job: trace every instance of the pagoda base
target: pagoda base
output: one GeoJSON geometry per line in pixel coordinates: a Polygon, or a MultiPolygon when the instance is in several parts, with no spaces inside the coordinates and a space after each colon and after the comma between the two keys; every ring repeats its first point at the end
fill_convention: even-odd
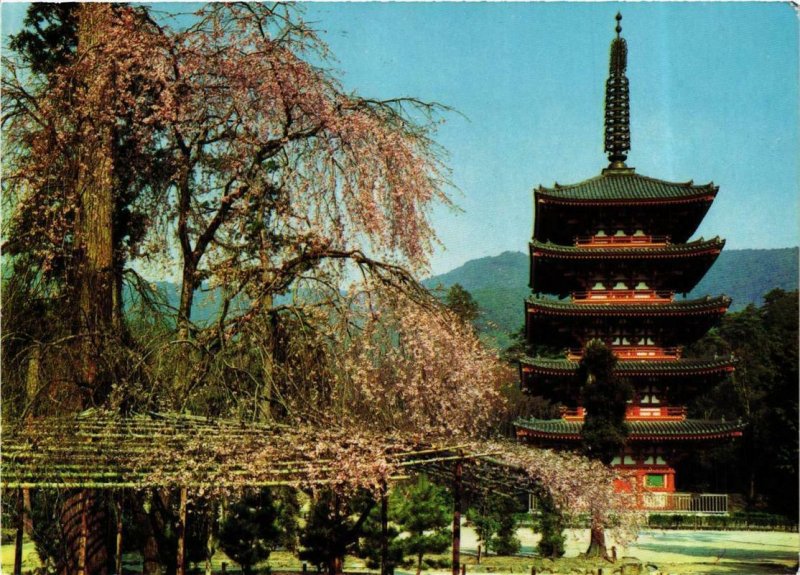
{"type": "Polygon", "coordinates": [[[675,492],[675,470],[667,465],[649,466],[614,465],[612,467],[621,477],[615,480],[615,489],[620,492],[630,492],[634,490],[634,485],[644,493],[671,493],[675,492]]]}

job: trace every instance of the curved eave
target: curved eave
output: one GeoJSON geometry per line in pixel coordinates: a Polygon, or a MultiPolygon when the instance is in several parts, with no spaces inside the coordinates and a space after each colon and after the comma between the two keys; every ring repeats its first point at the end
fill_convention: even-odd
{"type": "Polygon", "coordinates": [[[695,185],[693,181],[683,182],[672,182],[637,174],[630,168],[623,170],[605,170],[599,175],[575,184],[563,185],[556,184],[551,188],[540,186],[533,191],[536,200],[550,203],[590,205],[632,205],[652,203],[661,204],[688,203],[702,201],[712,202],[720,189],[711,182],[704,185],[695,185]]]}
{"type": "Polygon", "coordinates": [[[606,206],[618,206],[673,205],[697,203],[703,203],[712,204],[718,192],[718,186],[714,188],[700,191],[695,194],[670,197],[611,198],[590,198],[568,197],[556,195],[544,188],[534,189],[534,201],[538,204],[543,204],[557,206],[585,206],[589,207],[606,206]]]}
{"type": "MultiPolygon", "coordinates": [[[[615,372],[621,375],[646,377],[650,376],[673,377],[685,377],[732,373],[735,369],[735,363],[732,357],[712,360],[694,359],[684,359],[653,361],[637,360],[617,362],[615,372]]],[[[520,366],[523,374],[556,376],[565,378],[574,377],[578,369],[578,362],[566,360],[554,360],[535,358],[525,358],[520,361],[520,366]]]]}
{"type": "Polygon", "coordinates": [[[572,317],[599,316],[628,317],[702,316],[709,315],[724,315],[731,303],[731,299],[725,296],[719,296],[714,298],[709,297],[692,300],[679,301],[667,303],[626,303],[622,304],[604,303],[582,303],[562,302],[557,300],[529,297],[526,301],[526,312],[532,316],[542,315],[572,317]]]}
{"type": "MultiPolygon", "coordinates": [[[[731,439],[741,436],[746,425],[736,422],[689,420],[679,421],[627,421],[629,432],[627,442],[668,442],[709,441],[731,439]]],[[[580,441],[581,421],[550,420],[532,420],[518,419],[514,423],[518,437],[525,437],[553,441],[580,441]]]]}
{"type": "Polygon", "coordinates": [[[710,240],[702,240],[681,244],[667,244],[663,246],[649,247],[584,248],[547,243],[543,243],[536,240],[530,242],[530,249],[532,257],[549,257],[561,259],[580,260],[637,259],[663,259],[686,258],[708,255],[719,255],[725,244],[725,240],[720,238],[714,238],[710,240]]]}

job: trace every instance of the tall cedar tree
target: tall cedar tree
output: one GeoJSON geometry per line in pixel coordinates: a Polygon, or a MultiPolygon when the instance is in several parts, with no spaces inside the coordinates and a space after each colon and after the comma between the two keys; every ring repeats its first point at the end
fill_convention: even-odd
{"type": "MultiPolygon", "coordinates": [[[[626,402],[633,397],[633,390],[629,382],[614,375],[616,357],[602,341],[594,339],[587,343],[579,365],[578,376],[582,385],[582,404],[586,413],[581,431],[584,452],[591,458],[598,459],[606,466],[610,465],[613,458],[621,453],[624,447],[628,432],[625,422],[626,402]]],[[[593,513],[591,532],[591,539],[587,555],[608,557],[604,531],[593,513]]]]}
{"type": "MultiPolygon", "coordinates": [[[[110,389],[111,377],[102,358],[107,347],[118,339],[122,304],[115,296],[116,288],[113,227],[114,205],[114,119],[95,114],[112,95],[114,81],[106,59],[99,50],[115,16],[111,4],[99,4],[95,6],[35,6],[28,12],[25,23],[28,28],[11,40],[11,46],[27,61],[32,73],[48,75],[58,66],[73,60],[85,62],[84,73],[71,79],[68,89],[75,99],[83,102],[82,113],[74,116],[82,136],[78,139],[59,182],[71,194],[74,223],[72,240],[74,269],[65,286],[65,292],[72,295],[71,309],[75,310],[71,330],[75,347],[72,355],[78,360],[70,371],[76,388],[59,394],[66,410],[81,410],[103,401],[110,389]]],[[[105,573],[109,565],[108,541],[103,536],[107,517],[101,502],[92,491],[81,489],[63,500],[60,515],[65,537],[64,554],[57,562],[57,570],[66,573],[82,567],[93,573],[105,573]],[[73,520],[82,513],[90,525],[85,558],[81,553],[78,532],[81,522],[73,520]]],[[[10,253],[24,253],[11,234],[10,253]]],[[[19,110],[12,104],[10,113],[15,115],[19,110]]]]}

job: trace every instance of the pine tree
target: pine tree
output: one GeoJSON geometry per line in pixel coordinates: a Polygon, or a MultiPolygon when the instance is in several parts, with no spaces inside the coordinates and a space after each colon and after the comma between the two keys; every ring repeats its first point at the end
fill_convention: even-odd
{"type": "MultiPolygon", "coordinates": [[[[384,536],[381,521],[381,511],[379,507],[375,507],[371,511],[364,525],[362,534],[358,546],[358,555],[365,560],[366,566],[371,569],[381,568],[381,555],[384,536]]],[[[394,490],[389,498],[387,518],[389,520],[386,533],[387,555],[383,573],[392,574],[397,566],[402,564],[405,558],[405,549],[403,544],[402,533],[394,521],[396,517],[397,508],[401,501],[400,490],[394,490]]]]}
{"type": "Polygon", "coordinates": [[[251,575],[255,564],[267,559],[279,540],[281,531],[277,524],[278,512],[272,495],[268,489],[262,489],[258,491],[248,491],[228,508],[228,514],[220,530],[219,537],[220,547],[230,558],[241,566],[244,575],[251,575]]]}
{"type": "Polygon", "coordinates": [[[564,546],[565,542],[564,529],[565,527],[563,514],[555,506],[551,496],[545,491],[539,494],[539,508],[541,512],[539,527],[541,538],[538,544],[537,549],[538,553],[544,557],[556,558],[563,556],[565,551],[564,546]]]}
{"type": "Polygon", "coordinates": [[[445,305],[466,323],[471,323],[478,319],[480,312],[479,305],[470,292],[465,289],[460,284],[456,283],[449,288],[445,296],[445,305]]]}
{"type": "Polygon", "coordinates": [[[445,552],[450,543],[449,527],[451,506],[446,490],[428,481],[426,477],[421,475],[416,482],[404,491],[403,498],[397,508],[397,520],[402,530],[408,533],[408,537],[403,539],[406,553],[415,556],[417,560],[417,573],[421,573],[424,554],[445,552]]]}
{"type": "Polygon", "coordinates": [[[324,571],[331,575],[337,575],[342,572],[345,554],[356,546],[364,525],[375,502],[365,493],[347,500],[330,490],[325,490],[320,493],[312,505],[300,538],[301,549],[299,559],[311,562],[319,571],[324,571]]]}
{"type": "Polygon", "coordinates": [[[468,508],[467,517],[472,524],[480,540],[484,545],[487,552],[491,551],[499,555],[512,555],[520,549],[520,542],[516,535],[517,520],[515,515],[523,509],[519,500],[493,494],[489,494],[475,506],[468,508]]]}

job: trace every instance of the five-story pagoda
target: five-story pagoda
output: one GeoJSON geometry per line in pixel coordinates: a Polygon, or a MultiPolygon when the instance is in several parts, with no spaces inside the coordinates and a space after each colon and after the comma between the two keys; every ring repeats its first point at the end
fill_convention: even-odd
{"type": "Polygon", "coordinates": [[[578,365],[585,343],[596,338],[606,342],[618,359],[616,374],[630,380],[636,394],[625,412],[629,433],[625,449],[612,463],[631,472],[646,491],[669,493],[676,491],[674,458],[681,453],[709,442],[742,435],[738,423],[687,419],[684,404],[690,397],[734,371],[732,358],[688,359],[681,357],[681,347],[698,339],[726,312],[731,300],[724,296],[676,300],[676,294],[686,294],[698,283],[723,249],[724,239],[690,240],[719,191],[713,184],[673,183],[640,175],[625,163],[630,146],[628,79],[626,73],[627,49],[617,14],[617,37],[611,42],[610,73],[606,86],[605,147],[611,164],[598,176],[576,184],[534,190],[534,231],[530,249],[530,286],[535,294],[526,301],[526,333],[530,345],[567,350],[565,358],[528,357],[521,362],[522,384],[529,392],[554,399],[567,406],[558,420],[523,419],[516,422],[518,437],[544,447],[577,447],[585,411],[580,405],[578,365]]]}

